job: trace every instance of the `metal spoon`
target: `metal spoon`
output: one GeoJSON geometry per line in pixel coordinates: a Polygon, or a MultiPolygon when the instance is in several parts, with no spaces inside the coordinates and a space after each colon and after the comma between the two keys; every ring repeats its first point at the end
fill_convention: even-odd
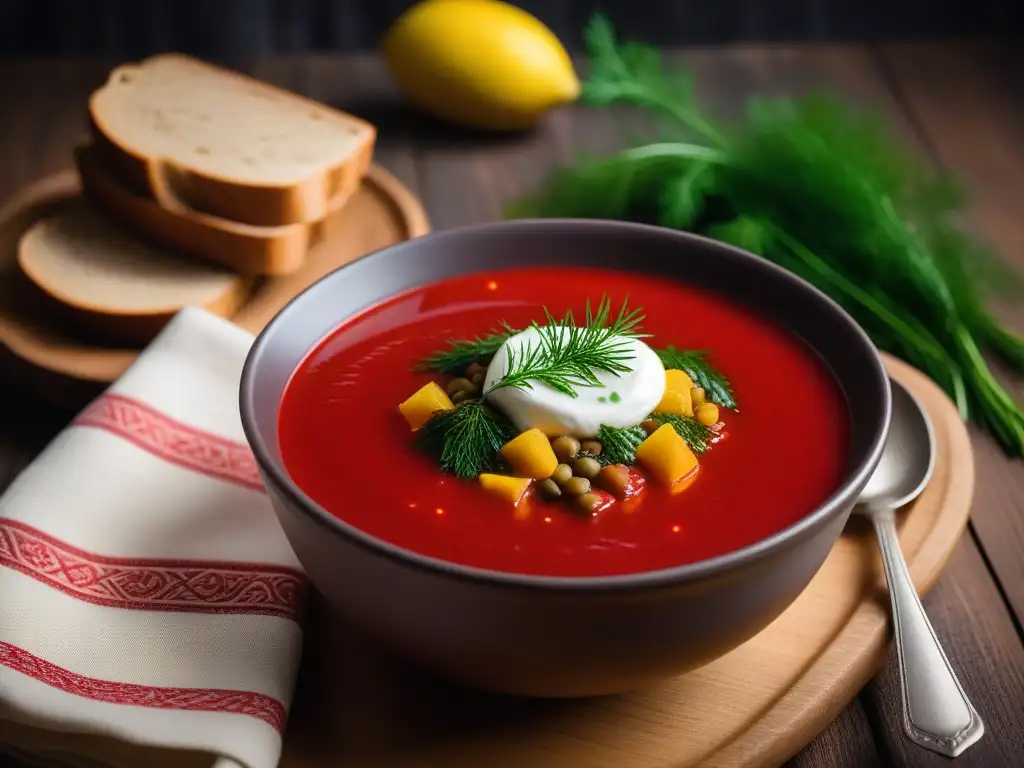
{"type": "Polygon", "coordinates": [[[898,382],[892,381],[892,423],[882,458],[861,496],[856,511],[871,519],[878,539],[890,594],[902,692],[904,730],[915,743],[949,757],[956,757],[982,737],[984,725],[956,677],[925,613],[900,550],[895,523],[895,511],[916,498],[930,479],[934,466],[935,440],[930,420],[918,401],[898,382]]]}

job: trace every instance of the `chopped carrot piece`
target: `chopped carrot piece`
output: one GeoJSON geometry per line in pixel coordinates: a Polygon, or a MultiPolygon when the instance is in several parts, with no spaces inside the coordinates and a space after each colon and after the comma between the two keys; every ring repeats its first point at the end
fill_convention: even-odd
{"type": "Polygon", "coordinates": [[[694,383],[687,373],[679,369],[668,369],[666,372],[666,389],[681,391],[689,391],[694,388],[694,383]]]}
{"type": "Polygon", "coordinates": [[[504,500],[514,507],[524,498],[532,483],[532,479],[485,473],[478,476],[482,488],[504,500]]]}
{"type": "Polygon", "coordinates": [[[509,462],[516,476],[536,479],[540,480],[549,477],[554,471],[558,464],[558,460],[546,435],[538,429],[531,429],[522,433],[504,445],[500,451],[502,456],[509,462]]]}
{"type": "Polygon", "coordinates": [[[691,449],[670,424],[664,424],[639,445],[636,451],[637,461],[655,478],[666,485],[671,485],[697,468],[698,460],[691,449]]]}
{"type": "Polygon", "coordinates": [[[437,383],[432,381],[422,387],[405,401],[399,405],[399,409],[413,431],[418,430],[431,419],[436,412],[443,410],[451,410],[456,407],[445,392],[437,383]]]}
{"type": "Polygon", "coordinates": [[[662,398],[655,410],[660,412],[689,417],[693,417],[693,405],[692,396],[693,382],[684,371],[676,369],[670,369],[665,372],[666,380],[666,387],[662,398]]]}
{"type": "Polygon", "coordinates": [[[688,390],[685,392],[673,390],[666,390],[655,409],[658,412],[672,414],[687,417],[692,417],[693,413],[691,396],[688,390]]]}

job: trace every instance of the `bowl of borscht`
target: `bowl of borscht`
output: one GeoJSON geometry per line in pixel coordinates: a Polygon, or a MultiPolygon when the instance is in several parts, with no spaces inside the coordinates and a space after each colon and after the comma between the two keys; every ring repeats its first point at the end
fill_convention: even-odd
{"type": "Polygon", "coordinates": [[[876,347],[838,305],[800,278],[754,255],[704,238],[657,227],[613,221],[522,220],[443,231],[374,252],[323,277],[287,305],[260,333],[245,363],[239,396],[243,425],[280,523],[307,574],[332,610],[394,652],[442,676],[478,688],[527,696],[578,697],[635,689],[708,663],[755,635],[790,605],[821,567],[881,455],[890,419],[890,385],[876,347]]]}

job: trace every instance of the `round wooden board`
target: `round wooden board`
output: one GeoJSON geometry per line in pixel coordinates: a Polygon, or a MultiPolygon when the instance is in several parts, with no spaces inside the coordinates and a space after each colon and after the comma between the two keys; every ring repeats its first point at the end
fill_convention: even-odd
{"type": "MultiPolygon", "coordinates": [[[[319,604],[313,607],[296,701],[286,736],[282,768],[358,767],[529,768],[766,768],[783,763],[825,729],[876,672],[890,645],[888,600],[875,541],[869,527],[854,517],[816,577],[790,608],[761,634],[714,663],[649,690],[584,701],[535,701],[469,691],[438,681],[394,658],[328,616],[319,604]]],[[[953,405],[931,380],[902,362],[886,357],[890,373],[922,400],[934,423],[939,448],[934,475],[925,492],[900,517],[901,541],[915,584],[922,593],[935,582],[967,523],[974,486],[974,466],[968,433],[953,405]]]]}
{"type": "MultiPolygon", "coordinates": [[[[82,191],[75,171],[65,171],[45,178],[29,186],[0,209],[0,344],[8,349],[7,360],[21,377],[31,379],[33,384],[62,378],[81,385],[67,389],[89,396],[116,379],[133,362],[139,350],[103,346],[78,337],[38,312],[33,314],[34,304],[24,298],[36,290],[20,273],[15,262],[18,240],[27,227],[82,191]]],[[[420,201],[391,174],[379,166],[372,166],[363,184],[348,203],[325,223],[322,238],[311,248],[304,266],[291,275],[260,280],[232,321],[256,334],[294,296],[326,273],[358,257],[403,240],[426,234],[431,228],[420,201]]],[[[59,399],[77,399],[73,394],[59,399]]]]}

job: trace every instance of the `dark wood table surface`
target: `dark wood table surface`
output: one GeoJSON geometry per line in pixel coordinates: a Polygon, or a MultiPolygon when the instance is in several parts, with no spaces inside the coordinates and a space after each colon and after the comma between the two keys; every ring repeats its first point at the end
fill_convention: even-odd
{"type": "MultiPolygon", "coordinates": [[[[1024,46],[972,40],[859,46],[752,46],[684,50],[677,54],[695,73],[699,98],[725,115],[738,115],[749,93],[796,94],[822,89],[836,90],[857,104],[879,109],[895,130],[937,164],[958,174],[973,191],[970,222],[1002,255],[1024,267],[1024,46]]],[[[435,230],[500,218],[504,203],[532,189],[555,163],[570,161],[581,151],[605,152],[626,142],[622,122],[644,131],[644,123],[627,112],[619,116],[578,108],[560,109],[529,135],[493,139],[442,128],[415,117],[401,107],[380,60],[370,54],[354,57],[318,56],[232,62],[259,77],[368,117],[380,126],[377,159],[423,199],[435,230]]],[[[986,436],[973,431],[977,482],[971,523],[938,583],[923,600],[938,634],[987,726],[984,739],[953,763],[959,767],[998,768],[1024,765],[1024,462],[1005,458],[986,436]]],[[[0,63],[0,200],[45,174],[70,167],[70,149],[83,134],[85,101],[115,61],[91,60],[10,60],[0,63]]],[[[915,747],[903,737],[897,670],[893,657],[837,720],[789,763],[796,768],[848,768],[872,766],[943,766],[950,761],[915,747]]],[[[46,444],[72,416],[0,382],[0,491],[46,444]]],[[[1024,332],[1024,305],[999,308],[1016,330],[1024,332]]],[[[1024,380],[999,374],[1024,401],[1024,380]]]]}

